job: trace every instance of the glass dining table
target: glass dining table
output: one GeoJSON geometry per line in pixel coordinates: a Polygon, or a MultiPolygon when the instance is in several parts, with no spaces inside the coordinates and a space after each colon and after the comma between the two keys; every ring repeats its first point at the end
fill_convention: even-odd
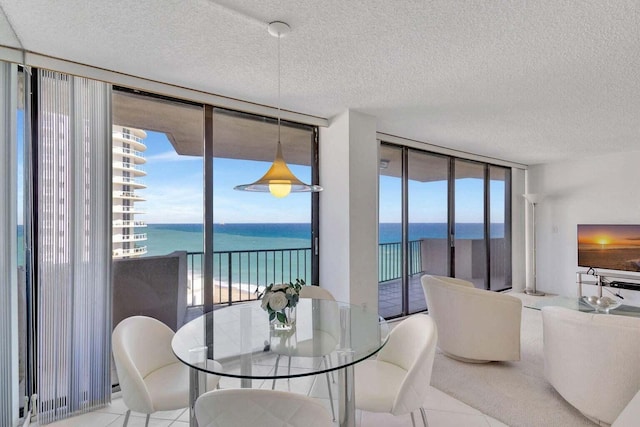
{"type": "Polygon", "coordinates": [[[369,311],[361,306],[319,299],[301,299],[296,307],[296,323],[290,330],[281,330],[269,321],[268,314],[262,309],[259,301],[233,305],[207,313],[182,326],[175,334],[171,344],[176,357],[191,368],[190,381],[190,426],[198,426],[194,411],[195,402],[200,394],[206,392],[206,374],[212,374],[240,379],[240,387],[250,388],[255,380],[275,380],[322,374],[332,371],[338,372],[338,426],[343,427],[355,427],[354,365],[374,355],[385,345],[388,335],[388,324],[375,312],[369,311]],[[277,369],[276,362],[282,356],[289,356],[289,367],[277,369]],[[291,364],[306,367],[291,370],[291,364]],[[329,363],[321,363],[323,358],[327,358],[329,363]],[[220,364],[209,363],[213,359],[220,364]]]}

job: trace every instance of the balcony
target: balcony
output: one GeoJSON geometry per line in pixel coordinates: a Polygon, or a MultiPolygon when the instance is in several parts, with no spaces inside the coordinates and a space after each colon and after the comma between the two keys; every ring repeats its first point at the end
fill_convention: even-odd
{"type": "Polygon", "coordinates": [[[128,162],[117,161],[113,162],[113,169],[115,169],[129,171],[134,173],[134,175],[138,176],[142,176],[146,175],[146,173],[142,167],[133,163],[128,162]]]}
{"type": "Polygon", "coordinates": [[[112,238],[113,242],[116,243],[122,242],[141,241],[147,240],[147,234],[145,233],[139,233],[135,234],[114,234],[112,238]]]}
{"type": "MultiPolygon", "coordinates": [[[[256,291],[271,283],[289,282],[299,278],[311,284],[311,248],[296,248],[290,249],[256,250],[220,252],[214,252],[214,304],[242,302],[257,299],[256,291]]],[[[442,248],[448,246],[447,239],[430,238],[410,241],[408,248],[408,277],[410,308],[412,312],[426,309],[420,278],[424,274],[446,275],[448,263],[446,253],[442,248]]],[[[384,317],[395,317],[401,312],[402,302],[402,271],[401,242],[380,244],[378,251],[378,273],[379,313],[384,317]]],[[[458,257],[469,266],[465,269],[459,266],[458,276],[471,281],[481,289],[484,285],[484,275],[477,277],[477,264],[483,260],[481,250],[485,242],[481,239],[458,239],[456,243],[458,257]]],[[[190,308],[203,305],[202,270],[205,255],[201,252],[188,252],[187,257],[188,291],[187,304],[190,308]]],[[[499,259],[504,250],[505,238],[495,238],[490,240],[491,252],[499,259]]],[[[499,266],[492,266],[495,272],[500,272],[499,266]]]]}
{"type": "Polygon", "coordinates": [[[143,201],[146,200],[139,195],[134,192],[130,191],[113,191],[113,198],[116,199],[126,199],[138,201],[143,201]]]}
{"type": "Polygon", "coordinates": [[[144,144],[143,139],[132,134],[130,134],[119,132],[113,132],[112,137],[113,139],[117,139],[131,143],[135,146],[136,146],[140,149],[146,149],[146,145],[144,144]]]}
{"type": "Polygon", "coordinates": [[[147,225],[145,221],[123,220],[115,220],[112,224],[113,229],[114,228],[121,228],[142,227],[147,227],[147,225]]]}
{"type": "Polygon", "coordinates": [[[128,256],[138,256],[143,255],[147,253],[147,246],[142,246],[144,247],[139,247],[126,249],[120,248],[112,250],[112,258],[120,258],[128,256]]]}
{"type": "Polygon", "coordinates": [[[145,212],[134,206],[114,205],[113,204],[112,212],[115,213],[128,213],[141,214],[145,213],[145,212]]]}
{"type": "Polygon", "coordinates": [[[113,147],[113,153],[116,154],[132,157],[134,159],[135,163],[144,163],[147,161],[146,160],[143,153],[139,151],[133,149],[122,147],[113,147]]]}
{"type": "Polygon", "coordinates": [[[141,188],[146,188],[146,186],[143,181],[140,180],[132,177],[116,176],[113,177],[113,183],[115,184],[128,185],[138,188],[143,189],[141,188]]]}

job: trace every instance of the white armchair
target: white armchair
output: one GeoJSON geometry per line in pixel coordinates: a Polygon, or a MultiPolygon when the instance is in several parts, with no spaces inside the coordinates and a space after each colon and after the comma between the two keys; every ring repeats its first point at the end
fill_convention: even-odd
{"type": "MultiPolygon", "coordinates": [[[[590,419],[609,424],[613,423],[640,389],[640,319],[626,316],[586,313],[561,307],[549,307],[542,308],[544,351],[544,369],[545,377],[564,399],[590,419]]],[[[624,425],[621,419],[619,424],[624,425]]]]}
{"type": "MultiPolygon", "coordinates": [[[[113,331],[112,338],[113,354],[124,402],[128,409],[123,425],[127,426],[131,410],[147,414],[146,425],[148,425],[151,413],[162,410],[173,410],[187,407],[189,403],[189,368],[176,358],[171,348],[171,343],[174,333],[168,326],[153,318],[142,316],[134,316],[122,320],[113,331]]],[[[220,377],[207,374],[207,388],[212,389],[217,386],[220,377]]],[[[218,364],[214,360],[208,362],[218,364]]]]}
{"type": "Polygon", "coordinates": [[[481,363],[492,361],[520,361],[520,339],[522,303],[519,299],[509,295],[475,288],[471,282],[454,278],[426,275],[421,278],[429,314],[436,322],[439,335],[438,346],[443,353],[452,358],[466,362],[481,363]]]}

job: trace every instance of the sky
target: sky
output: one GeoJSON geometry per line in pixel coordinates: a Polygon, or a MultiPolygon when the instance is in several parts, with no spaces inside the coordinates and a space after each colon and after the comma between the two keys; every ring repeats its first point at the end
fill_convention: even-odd
{"type": "MultiPolygon", "coordinates": [[[[149,223],[203,223],[203,163],[201,157],[179,156],[164,133],[147,131],[145,158],[147,162],[142,166],[148,175],[141,178],[148,188],[136,190],[146,201],[138,204],[146,213],[139,218],[149,223]]],[[[216,158],[214,162],[214,223],[221,223],[309,223],[311,214],[311,195],[307,193],[293,193],[279,200],[268,193],[245,192],[233,190],[234,186],[252,182],[260,178],[270,166],[269,162],[250,161],[216,158]]],[[[411,223],[447,221],[447,186],[445,181],[422,183],[410,180],[409,187],[409,219],[411,223]]],[[[461,179],[456,181],[456,221],[463,223],[479,223],[483,221],[482,182],[476,179],[461,179]]],[[[399,178],[384,176],[379,179],[380,199],[379,219],[381,223],[398,223],[401,219],[401,186],[399,178]]],[[[491,181],[491,222],[504,222],[504,181],[491,181]]],[[[18,115],[18,183],[22,182],[23,115],[21,110],[18,115]]],[[[310,182],[310,166],[289,165],[293,173],[304,182],[310,182]]],[[[22,219],[22,186],[18,184],[18,218],[22,219]]]]}
{"type": "MultiPolygon", "coordinates": [[[[137,191],[147,200],[139,205],[147,212],[143,219],[148,223],[201,223],[203,219],[203,163],[201,157],[179,156],[164,134],[155,132],[147,132],[148,136],[144,141],[148,148],[144,153],[147,163],[143,166],[148,175],[142,178],[148,188],[137,191]]],[[[250,183],[260,178],[270,168],[271,162],[262,162],[214,158],[214,223],[244,223],[249,222],[266,223],[309,223],[311,214],[311,193],[293,193],[279,200],[268,193],[245,192],[232,189],[237,185],[250,183]]],[[[304,182],[310,182],[310,167],[304,166],[289,165],[293,173],[304,182]]]]}
{"type": "MultiPolygon", "coordinates": [[[[178,156],[164,134],[148,131],[145,169],[148,175],[143,178],[148,188],[139,192],[148,200],[141,205],[147,213],[144,219],[149,223],[197,223],[202,221],[202,186],[203,180],[202,157],[178,156]]],[[[214,162],[214,223],[270,222],[275,223],[309,223],[311,213],[311,197],[309,193],[292,194],[279,200],[267,193],[253,193],[233,190],[234,186],[252,182],[260,178],[270,166],[270,162],[263,162],[216,158],[214,162]]],[[[410,222],[447,222],[447,186],[445,181],[422,183],[410,181],[410,222]]],[[[483,187],[480,179],[461,179],[456,181],[456,217],[459,222],[483,223],[483,187]]],[[[380,222],[400,222],[401,198],[400,179],[384,176],[380,180],[380,222]]],[[[492,222],[504,222],[504,183],[500,181],[491,181],[491,193],[499,196],[492,197],[492,222]]],[[[305,183],[310,181],[310,166],[289,165],[294,174],[305,183]]]]}

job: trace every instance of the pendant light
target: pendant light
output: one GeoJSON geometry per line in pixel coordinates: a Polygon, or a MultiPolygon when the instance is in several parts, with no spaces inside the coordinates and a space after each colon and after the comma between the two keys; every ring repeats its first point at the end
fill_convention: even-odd
{"type": "Polygon", "coordinates": [[[276,21],[269,24],[268,29],[270,35],[278,38],[278,115],[277,120],[278,132],[278,136],[275,160],[273,162],[269,170],[258,180],[250,184],[239,185],[234,187],[235,190],[260,192],[270,192],[274,197],[281,198],[286,196],[291,192],[318,192],[323,190],[319,185],[310,185],[306,184],[297,178],[291,171],[287,165],[282,154],[281,139],[280,86],[280,38],[289,33],[291,29],[287,23],[276,21]]]}

